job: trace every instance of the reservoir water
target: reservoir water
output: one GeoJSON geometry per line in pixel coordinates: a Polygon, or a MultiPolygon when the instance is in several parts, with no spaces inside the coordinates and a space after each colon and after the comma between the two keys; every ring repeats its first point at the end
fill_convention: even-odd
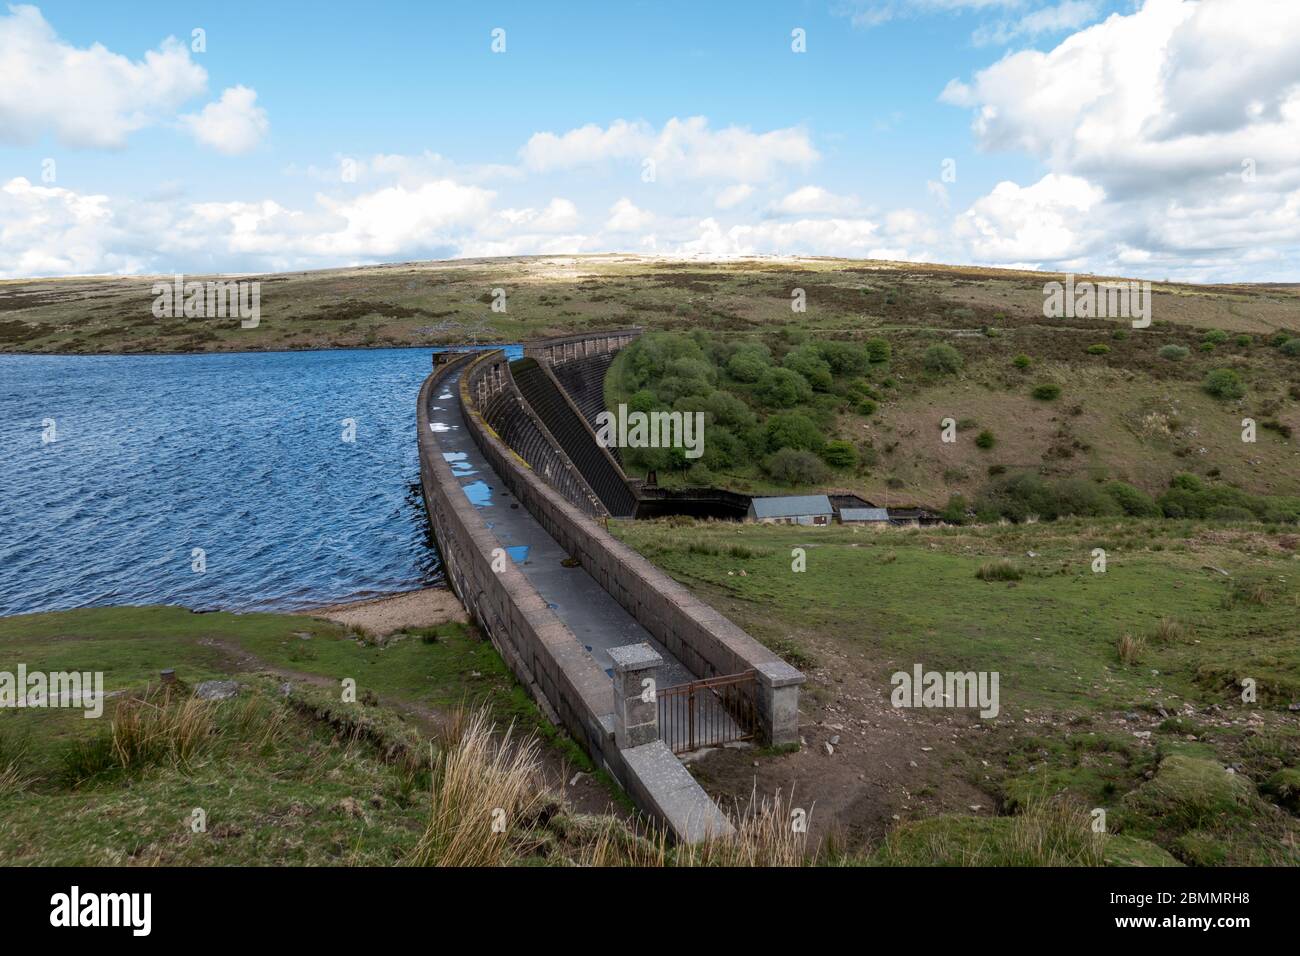
{"type": "Polygon", "coordinates": [[[163,356],[0,356],[0,615],[101,605],[179,604],[198,609],[252,610],[293,609],[442,583],[441,570],[420,495],[415,428],[415,396],[431,368],[432,348],[163,356]]]}

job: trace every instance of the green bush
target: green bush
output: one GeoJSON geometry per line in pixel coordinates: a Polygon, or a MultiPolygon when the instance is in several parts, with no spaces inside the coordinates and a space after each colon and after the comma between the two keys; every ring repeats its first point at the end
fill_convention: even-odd
{"type": "Polygon", "coordinates": [[[1202,335],[1203,341],[1215,344],[1215,345],[1222,344],[1228,341],[1229,337],[1228,333],[1222,330],[1216,329],[1209,329],[1202,335]]]}
{"type": "Polygon", "coordinates": [[[834,440],[827,443],[822,452],[822,458],[829,465],[835,468],[850,468],[856,465],[858,457],[856,449],[852,443],[846,440],[834,440]]]}
{"type": "Polygon", "coordinates": [[[1284,341],[1280,346],[1281,351],[1286,355],[1290,357],[1300,357],[1300,337],[1295,338],[1290,338],[1284,341]]]}
{"type": "Polygon", "coordinates": [[[974,441],[977,447],[985,450],[992,449],[996,443],[996,439],[994,435],[991,431],[986,429],[980,432],[974,441]]]}
{"type": "Polygon", "coordinates": [[[829,367],[832,373],[837,376],[860,375],[865,371],[868,359],[867,352],[863,347],[851,342],[828,341],[820,343],[817,347],[821,357],[829,367]]]}
{"type": "Polygon", "coordinates": [[[870,362],[878,364],[890,361],[891,356],[891,348],[889,342],[882,338],[871,338],[865,343],[867,355],[870,362]]]}
{"type": "Polygon", "coordinates": [[[788,486],[819,484],[827,478],[826,468],[818,457],[808,452],[790,448],[782,448],[769,458],[767,464],[767,471],[774,480],[788,486]]]}
{"type": "Polygon", "coordinates": [[[1203,383],[1203,390],[1219,399],[1239,399],[1245,395],[1245,387],[1240,376],[1235,370],[1227,369],[1218,369],[1209,373],[1203,383]]]}
{"type": "Polygon", "coordinates": [[[1104,344],[1095,344],[1088,347],[1086,351],[1091,355],[1104,355],[1110,352],[1110,347],[1104,344]]]}
{"type": "Polygon", "coordinates": [[[1061,390],[1060,386],[1054,383],[1041,383],[1033,388],[1031,394],[1036,399],[1044,401],[1050,401],[1054,400],[1060,396],[1061,390]]]}
{"type": "Polygon", "coordinates": [[[1161,358],[1170,361],[1180,361],[1188,357],[1190,352],[1186,347],[1174,344],[1170,344],[1161,348],[1158,353],[1161,358]]]}
{"type": "Polygon", "coordinates": [[[771,366],[770,357],[765,347],[751,347],[736,351],[726,362],[726,372],[735,380],[748,383],[757,382],[766,370],[771,366]]]}
{"type": "Polygon", "coordinates": [[[964,362],[960,352],[952,346],[947,344],[937,344],[927,349],[923,355],[923,366],[929,371],[942,374],[954,374],[962,369],[964,362]]]}
{"type": "Polygon", "coordinates": [[[865,416],[869,416],[875,413],[878,407],[876,402],[870,399],[864,399],[858,404],[857,409],[858,414],[865,416]]]}
{"type": "Polygon", "coordinates": [[[1235,342],[1236,346],[1244,348],[1249,347],[1253,344],[1253,340],[1252,336],[1245,334],[1241,334],[1236,337],[1235,342]]]}
{"type": "Polygon", "coordinates": [[[786,354],[781,367],[800,374],[815,390],[822,391],[830,390],[833,378],[831,367],[822,357],[816,345],[804,345],[786,354]]]}
{"type": "Polygon", "coordinates": [[[1013,366],[1019,369],[1027,369],[1032,363],[1032,361],[1028,355],[1022,353],[1015,356],[1012,362],[1013,366]]]}
{"type": "Polygon", "coordinates": [[[792,448],[801,450],[820,451],[826,442],[821,429],[807,416],[799,412],[778,412],[769,417],[764,426],[765,439],[768,450],[777,451],[783,448],[792,448]]]}
{"type": "Polygon", "coordinates": [[[1161,517],[1161,511],[1152,497],[1134,486],[1125,482],[1113,481],[1102,485],[1103,490],[1111,497],[1126,515],[1138,517],[1161,517]]]}
{"type": "Polygon", "coordinates": [[[812,396],[812,389],[806,379],[796,372],[783,368],[770,368],[763,372],[755,389],[755,394],[764,405],[774,408],[789,408],[810,400],[812,396]]]}

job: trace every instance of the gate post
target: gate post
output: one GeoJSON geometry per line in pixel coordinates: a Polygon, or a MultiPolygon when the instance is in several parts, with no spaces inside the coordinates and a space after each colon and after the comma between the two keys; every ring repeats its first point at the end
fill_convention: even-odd
{"type": "Polygon", "coordinates": [[[804,681],[804,674],[780,660],[758,664],[756,668],[758,717],[760,726],[760,735],[768,746],[797,746],[799,741],[798,707],[800,686],[804,681]]]}
{"type": "Polygon", "coordinates": [[[657,685],[656,675],[663,658],[647,643],[611,648],[608,652],[614,664],[615,730],[615,743],[620,751],[659,740],[657,685]]]}

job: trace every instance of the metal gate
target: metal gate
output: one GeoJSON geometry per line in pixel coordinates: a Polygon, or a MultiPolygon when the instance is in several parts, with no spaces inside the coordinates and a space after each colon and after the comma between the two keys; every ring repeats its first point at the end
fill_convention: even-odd
{"type": "Polygon", "coordinates": [[[751,739],[756,736],[757,714],[755,707],[756,674],[751,670],[738,674],[713,677],[657,690],[657,696],[660,737],[674,753],[683,753],[704,747],[751,739]]]}

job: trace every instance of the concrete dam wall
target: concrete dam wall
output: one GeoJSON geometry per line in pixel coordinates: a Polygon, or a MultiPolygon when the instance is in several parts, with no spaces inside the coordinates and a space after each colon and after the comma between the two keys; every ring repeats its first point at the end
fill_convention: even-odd
{"type": "MultiPolygon", "coordinates": [[[[580,431],[597,450],[587,419],[540,360],[511,365],[500,350],[453,357],[424,383],[419,408],[421,468],[425,499],[452,586],[525,686],[628,791],[642,808],[667,824],[680,838],[695,839],[730,826],[661,740],[655,709],[624,690],[649,673],[662,688],[701,678],[744,674],[762,743],[797,746],[800,674],[744,631],[609,534],[603,526],[621,489],[633,494],[624,479],[609,488],[574,442],[580,431]],[[492,571],[493,551],[537,555],[499,573],[492,571]],[[544,416],[530,403],[544,394],[550,405],[544,416]],[[556,431],[566,432],[572,456],[556,431]]],[[[557,345],[567,364],[594,367],[587,345],[571,337],[557,345]]],[[[613,333],[595,337],[610,355],[636,334],[613,333]]],[[[620,480],[622,471],[605,459],[620,480]]]]}

